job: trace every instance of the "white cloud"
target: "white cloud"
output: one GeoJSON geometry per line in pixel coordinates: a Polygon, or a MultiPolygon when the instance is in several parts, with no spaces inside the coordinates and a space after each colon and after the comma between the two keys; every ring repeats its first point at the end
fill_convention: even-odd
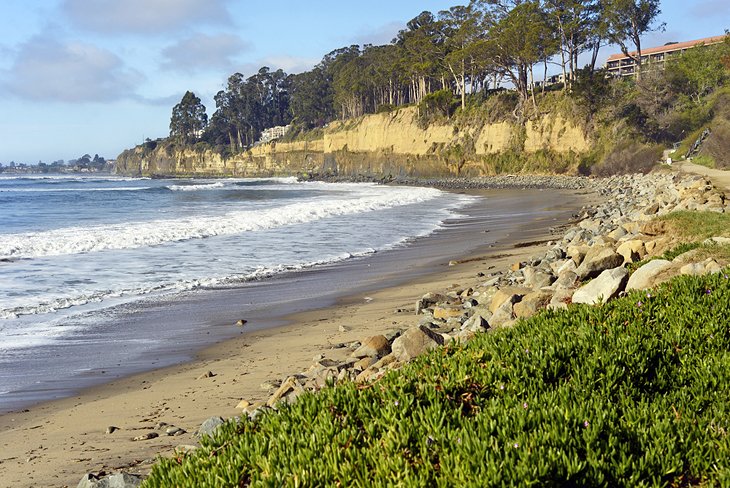
{"type": "Polygon", "coordinates": [[[230,34],[209,35],[199,34],[180,41],[166,48],[162,52],[163,58],[162,67],[167,70],[191,73],[208,70],[223,70],[228,71],[233,70],[234,58],[243,52],[250,49],[250,45],[237,36],[230,34]]]}
{"type": "Polygon", "coordinates": [[[393,39],[397,36],[398,32],[406,27],[405,23],[396,21],[393,21],[382,25],[372,30],[366,31],[360,31],[352,41],[361,45],[370,44],[377,45],[390,44],[393,39]]]}
{"type": "Polygon", "coordinates": [[[198,24],[220,24],[227,25],[231,23],[231,18],[226,6],[227,0],[62,0],[61,9],[77,27],[103,33],[124,33],[153,34],[172,31],[198,24]]]}
{"type": "Polygon", "coordinates": [[[267,66],[273,71],[281,69],[288,74],[295,74],[310,70],[321,60],[319,59],[282,55],[280,56],[271,56],[262,60],[254,71],[258,71],[258,67],[267,66]]]}
{"type": "Polygon", "coordinates": [[[37,36],[20,46],[13,64],[4,74],[2,84],[5,89],[20,98],[33,101],[82,102],[105,102],[127,98],[137,98],[135,92],[137,84],[143,80],[142,75],[126,67],[120,58],[113,53],[90,44],[79,42],[62,42],[37,36]]]}

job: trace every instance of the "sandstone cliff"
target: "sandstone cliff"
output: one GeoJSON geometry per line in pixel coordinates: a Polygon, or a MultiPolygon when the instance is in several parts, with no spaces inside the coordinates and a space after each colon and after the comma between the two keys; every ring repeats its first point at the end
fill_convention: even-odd
{"type": "Polygon", "coordinates": [[[142,145],[124,152],[117,158],[117,172],[121,174],[163,176],[265,176],[304,173],[333,173],[344,175],[441,176],[477,176],[509,172],[576,173],[580,158],[591,150],[590,139],[579,126],[559,115],[549,114],[522,124],[507,122],[480,124],[435,123],[423,128],[418,124],[416,108],[410,107],[392,112],[365,116],[358,119],[333,123],[324,130],[322,136],[312,140],[298,140],[291,142],[277,142],[256,146],[245,152],[225,157],[203,144],[181,147],[166,143],[142,145]]]}

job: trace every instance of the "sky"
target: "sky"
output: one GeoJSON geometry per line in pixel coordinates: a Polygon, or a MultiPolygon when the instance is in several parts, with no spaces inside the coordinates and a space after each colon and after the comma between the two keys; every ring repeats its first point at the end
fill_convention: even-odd
{"type": "MultiPolygon", "coordinates": [[[[229,75],[238,72],[250,77],[263,65],[293,73],[309,70],[327,53],[345,45],[370,43],[387,44],[406,23],[425,9],[435,13],[464,2],[453,0],[285,0],[271,1],[237,0],[0,0],[0,130],[0,164],[49,162],[77,158],[87,153],[113,159],[122,151],[145,140],[168,136],[171,109],[188,89],[198,94],[211,115],[214,109],[213,95],[223,88],[229,75]]],[[[730,0],[663,0],[660,22],[667,24],[664,31],[647,34],[642,42],[644,47],[723,34],[730,25],[730,0]]],[[[599,62],[618,49],[605,47],[599,62]]]]}

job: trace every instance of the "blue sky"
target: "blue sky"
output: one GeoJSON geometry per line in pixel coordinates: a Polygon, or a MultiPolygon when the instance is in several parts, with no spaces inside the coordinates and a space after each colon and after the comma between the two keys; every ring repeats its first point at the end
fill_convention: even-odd
{"type": "MultiPolygon", "coordinates": [[[[214,109],[213,95],[224,86],[227,76],[237,71],[249,76],[264,65],[294,73],[312,68],[329,50],[355,43],[386,44],[405,23],[423,10],[437,12],[461,2],[442,0],[375,0],[348,2],[341,0],[282,0],[270,2],[235,0],[1,0],[0,13],[3,24],[0,39],[0,162],[33,162],[75,158],[87,153],[113,158],[123,150],[149,138],[167,136],[171,108],[187,89],[199,94],[211,115],[214,109]]],[[[666,23],[666,31],[649,34],[644,38],[645,47],[721,34],[730,26],[730,0],[663,0],[661,21],[666,23]]],[[[616,48],[605,48],[600,63],[616,48]]]]}

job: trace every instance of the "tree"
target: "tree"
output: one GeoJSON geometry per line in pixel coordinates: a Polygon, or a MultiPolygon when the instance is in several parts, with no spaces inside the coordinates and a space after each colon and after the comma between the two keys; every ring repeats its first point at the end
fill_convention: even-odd
{"type": "Polygon", "coordinates": [[[455,6],[446,11],[439,12],[439,18],[445,38],[445,47],[447,54],[444,60],[456,84],[461,97],[461,108],[465,109],[466,86],[468,73],[474,73],[475,57],[472,48],[475,42],[480,36],[482,32],[479,25],[478,12],[470,5],[468,6],[455,6]]]}
{"type": "Polygon", "coordinates": [[[533,65],[550,57],[558,52],[555,35],[546,21],[546,17],[537,1],[526,1],[515,6],[505,14],[501,15],[502,7],[493,11],[495,15],[485,17],[491,24],[487,46],[490,55],[500,72],[511,81],[524,101],[528,99],[531,93],[535,105],[533,65]]]}
{"type": "Polygon", "coordinates": [[[730,42],[726,42],[720,44],[709,46],[702,44],[688,50],[668,63],[668,76],[674,87],[678,92],[686,94],[695,104],[700,104],[703,97],[728,79],[728,73],[722,61],[730,55],[730,42]]]}
{"type": "Polygon", "coordinates": [[[606,0],[603,13],[606,24],[608,39],[619,46],[624,55],[630,58],[637,64],[637,78],[641,78],[642,62],[641,36],[648,32],[665,29],[663,23],[655,26],[655,22],[660,13],[660,0],[606,0]],[[629,41],[635,48],[634,52],[629,51],[629,41]]]}
{"type": "Polygon", "coordinates": [[[198,139],[207,125],[208,120],[205,108],[200,99],[192,92],[186,91],[181,101],[173,108],[170,126],[170,136],[186,144],[192,142],[198,139]]]}

